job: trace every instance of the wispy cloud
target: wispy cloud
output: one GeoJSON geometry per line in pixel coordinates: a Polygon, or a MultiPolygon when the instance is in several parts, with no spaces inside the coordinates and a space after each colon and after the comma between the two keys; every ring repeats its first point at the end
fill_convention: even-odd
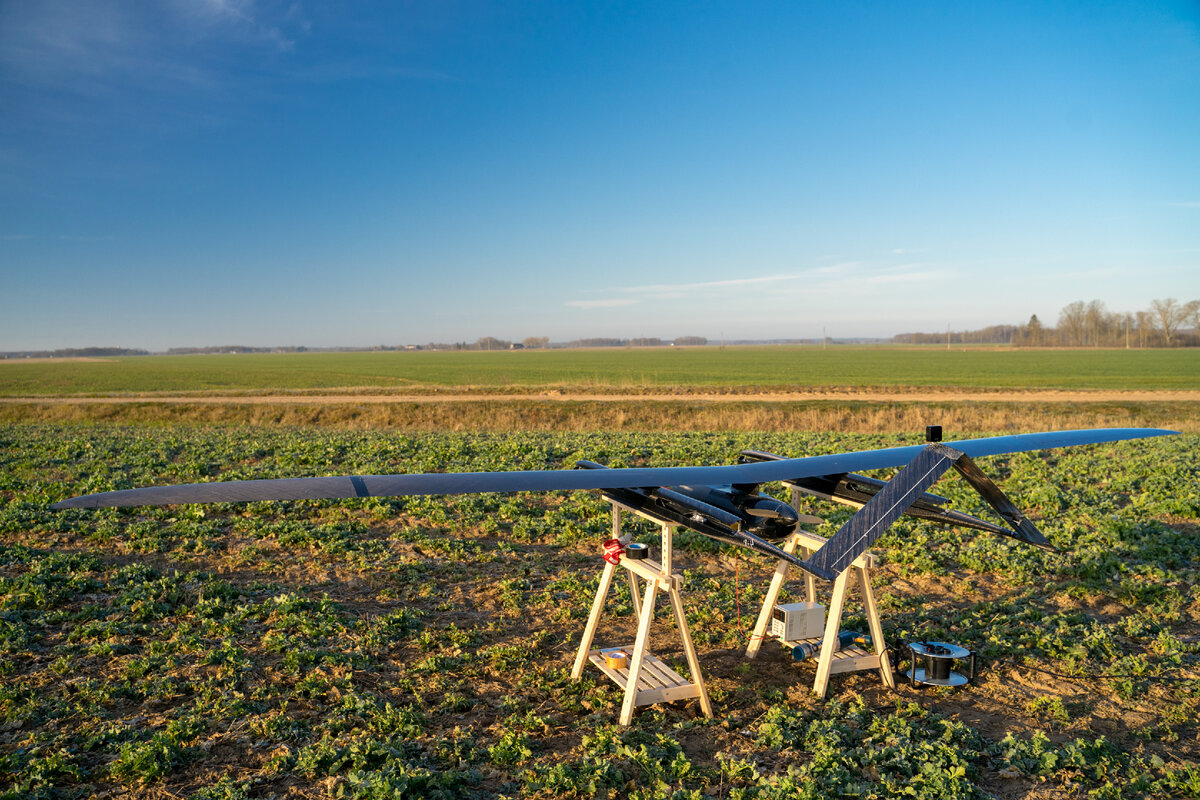
{"type": "Polygon", "coordinates": [[[786,275],[777,274],[765,276],[726,279],[711,281],[643,285],[624,287],[620,291],[650,294],[669,293],[680,295],[695,290],[737,288],[747,286],[755,286],[786,281],[799,280],[806,276],[800,274],[786,275]]]}
{"type": "Polygon", "coordinates": [[[597,288],[597,294],[602,292],[610,296],[592,300],[572,300],[567,302],[568,306],[584,309],[623,307],[646,301],[663,301],[706,297],[730,297],[742,290],[759,291],[769,289],[773,292],[785,291],[791,293],[813,290],[819,292],[824,291],[827,287],[844,281],[844,276],[858,266],[855,262],[846,262],[789,273],[777,273],[703,281],[686,281],[597,288]]]}
{"type": "Polygon", "coordinates": [[[798,299],[818,297],[860,296],[869,291],[896,291],[893,287],[951,280],[955,276],[953,270],[915,263],[882,267],[861,262],[841,262],[789,273],[777,273],[704,281],[646,284],[598,288],[597,293],[606,295],[595,299],[580,299],[567,301],[566,306],[582,309],[595,309],[631,306],[643,302],[657,302],[673,300],[739,302],[748,297],[765,293],[776,299],[783,297],[798,299]]]}
{"type": "Polygon", "coordinates": [[[705,281],[688,281],[673,283],[639,284],[624,286],[598,287],[596,293],[608,295],[594,299],[579,299],[566,301],[566,306],[583,310],[628,307],[647,301],[661,302],[708,296],[724,296],[742,289],[754,289],[796,282],[809,277],[806,273],[778,274],[742,277],[705,281]]]}
{"type": "Polygon", "coordinates": [[[862,262],[853,261],[851,262],[843,262],[817,267],[809,270],[809,274],[816,276],[833,275],[838,275],[850,273],[863,267],[862,262]]]}
{"type": "Polygon", "coordinates": [[[925,268],[914,269],[910,268],[901,268],[863,276],[862,283],[879,284],[917,283],[946,279],[950,274],[945,270],[936,270],[925,268]]]}
{"type": "Polygon", "coordinates": [[[296,42],[292,35],[285,32],[285,26],[297,32],[306,32],[312,27],[296,5],[291,5],[283,15],[275,15],[261,7],[253,0],[178,0],[173,5],[178,15],[200,28],[204,35],[234,38],[243,42],[264,45],[280,51],[288,51],[294,48],[296,42]]]}
{"type": "Polygon", "coordinates": [[[1032,275],[1028,279],[1032,281],[1047,282],[1045,281],[1056,282],[1069,281],[1075,283],[1084,283],[1088,281],[1118,277],[1125,271],[1121,268],[1109,266],[1090,269],[1055,272],[1056,271],[1042,271],[1032,275]]]}
{"type": "Polygon", "coordinates": [[[385,80],[400,80],[429,83],[450,82],[459,82],[458,78],[443,71],[421,67],[409,67],[390,64],[380,64],[368,57],[355,57],[355,58],[300,64],[288,69],[285,74],[300,81],[323,84],[374,79],[385,80]]]}
{"type": "Polygon", "coordinates": [[[574,300],[565,302],[567,306],[576,308],[585,309],[607,308],[631,306],[637,304],[640,300],[633,298],[605,298],[607,299],[587,300],[574,300]]]}
{"type": "Polygon", "coordinates": [[[833,277],[841,277],[853,274],[858,280],[862,275],[863,265],[859,262],[842,262],[806,269],[796,272],[740,277],[716,280],[634,285],[616,288],[620,292],[637,294],[658,299],[684,297],[713,290],[723,292],[742,289],[797,287],[801,289],[816,285],[833,277]]]}
{"type": "Polygon", "coordinates": [[[212,59],[214,47],[231,46],[269,51],[289,51],[306,28],[305,21],[260,10],[252,0],[189,0],[163,4],[48,0],[36,3],[20,3],[6,6],[0,33],[0,68],[11,79],[32,88],[64,90],[81,95],[184,85],[213,84],[223,68],[221,58],[212,59]]]}

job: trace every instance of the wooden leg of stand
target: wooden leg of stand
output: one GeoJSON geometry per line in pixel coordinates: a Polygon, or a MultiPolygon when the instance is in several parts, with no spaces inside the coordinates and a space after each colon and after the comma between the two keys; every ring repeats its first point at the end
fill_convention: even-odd
{"type": "Polygon", "coordinates": [[[633,610],[635,618],[640,618],[641,614],[641,601],[639,595],[639,590],[637,576],[632,571],[628,571],[628,576],[633,610]]]}
{"type": "Polygon", "coordinates": [[[583,638],[571,674],[572,680],[577,681],[581,678],[583,670],[588,662],[588,656],[600,618],[605,600],[609,590],[616,565],[606,562],[603,570],[598,588],[585,629],[583,638]]]}
{"type": "MultiPolygon", "coordinates": [[[[788,562],[780,560],[776,568],[761,610],[751,635],[746,652],[746,657],[752,659],[756,657],[763,641],[771,618],[774,607],[790,566],[788,562]]],[[[788,538],[782,549],[789,553],[794,553],[798,539],[794,535],[788,538]]]]}
{"type": "Polygon", "coordinates": [[[690,634],[690,630],[687,623],[680,593],[677,588],[671,588],[668,592],[672,606],[678,630],[680,634],[691,676],[691,680],[699,690],[699,700],[702,710],[706,717],[712,718],[713,714],[711,705],[709,700],[695,649],[690,634]]]}
{"type": "Polygon", "coordinates": [[[659,584],[658,580],[646,581],[646,590],[642,605],[642,612],[639,618],[639,626],[633,651],[628,668],[628,677],[619,722],[623,726],[628,726],[631,722],[638,692],[638,684],[646,652],[653,611],[659,584]]]}
{"type": "Polygon", "coordinates": [[[895,682],[887,652],[877,606],[870,583],[868,570],[864,568],[858,568],[864,608],[872,640],[874,652],[880,657],[880,674],[885,684],[890,688],[895,688],[895,682]]]}
{"type": "Polygon", "coordinates": [[[831,598],[823,641],[814,683],[814,691],[821,699],[825,696],[831,671],[833,655],[838,636],[849,576],[851,569],[845,569],[837,576],[831,598]]]}
{"type": "Polygon", "coordinates": [[[661,527],[660,538],[660,562],[663,573],[669,575],[673,573],[673,563],[672,559],[673,545],[673,526],[667,523],[663,523],[661,527]]]}
{"type": "MultiPolygon", "coordinates": [[[[816,578],[811,574],[805,572],[806,601],[812,603],[816,603],[816,578]]],[[[803,556],[806,560],[810,556],[812,551],[807,548],[804,548],[803,556]]]]}

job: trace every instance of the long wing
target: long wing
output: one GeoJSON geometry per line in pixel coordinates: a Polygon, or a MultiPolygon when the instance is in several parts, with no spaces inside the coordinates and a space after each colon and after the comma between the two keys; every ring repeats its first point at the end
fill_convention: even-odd
{"type": "MultiPolygon", "coordinates": [[[[910,446],[724,466],[412,474],[300,478],[217,482],[141,488],[84,495],[53,504],[54,509],[165,505],[171,504],[454,494],[493,492],[641,488],[689,485],[756,484],[859,471],[903,466],[915,457],[923,445],[910,446]]],[[[945,443],[972,457],[979,457],[1175,434],[1165,429],[1113,428],[1037,433],[966,440],[945,443]]]]}

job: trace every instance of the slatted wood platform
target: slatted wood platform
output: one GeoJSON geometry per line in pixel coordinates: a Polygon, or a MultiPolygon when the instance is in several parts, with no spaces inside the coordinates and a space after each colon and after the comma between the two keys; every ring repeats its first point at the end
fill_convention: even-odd
{"type": "MultiPolygon", "coordinates": [[[[858,645],[851,645],[833,653],[830,660],[830,673],[835,674],[839,673],[880,668],[880,655],[873,653],[858,645]]],[[[822,643],[822,636],[814,638],[796,641],[778,640],[783,647],[790,649],[801,643],[807,643],[819,649],[822,643]]]]}
{"type": "MultiPolygon", "coordinates": [[[[663,661],[654,655],[647,653],[644,658],[636,689],[639,705],[696,698],[700,697],[701,689],[677,673],[663,661]]],[[[627,688],[629,677],[629,668],[613,669],[607,666],[604,653],[619,649],[629,653],[634,646],[630,645],[623,648],[602,648],[589,651],[589,661],[596,666],[623,690],[627,688]]]]}

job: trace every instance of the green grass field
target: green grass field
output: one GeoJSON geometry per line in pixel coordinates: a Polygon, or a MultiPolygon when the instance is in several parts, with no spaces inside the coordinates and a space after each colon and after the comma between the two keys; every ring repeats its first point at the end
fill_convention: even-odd
{"type": "Polygon", "coordinates": [[[95,361],[44,361],[28,363],[0,363],[0,397],[71,396],[155,393],[316,391],[349,387],[401,392],[434,388],[475,387],[491,389],[569,386],[596,390],[683,387],[787,389],[877,386],[1043,389],[1175,390],[1200,388],[1200,349],[1150,350],[1101,350],[917,349],[839,346],[830,348],[770,347],[519,351],[511,352],[390,352],[153,356],[95,361]]]}
{"type": "MultiPolygon", "coordinates": [[[[0,404],[0,799],[126,797],[249,800],[253,798],[642,798],[660,800],[857,797],[972,798],[1200,798],[1200,447],[1194,404],[1185,400],[955,401],[874,402],[854,397],[856,387],[1159,390],[1200,389],[1200,351],[1036,351],[867,348],[700,348],[684,350],[238,355],[0,364],[0,396],[49,398],[0,404]],[[743,447],[800,455],[912,443],[928,421],[947,424],[947,435],[1098,425],[1175,425],[1192,433],[1178,437],[987,459],[981,464],[1057,545],[1060,555],[905,518],[877,542],[877,591],[889,642],[931,639],[963,643],[981,655],[981,677],[964,690],[888,690],[870,673],[835,676],[826,702],[811,695],[813,667],[770,645],[751,663],[740,653],[774,563],[685,531],[675,538],[688,616],[717,715],[704,720],[693,701],[643,708],[627,730],[615,725],[621,693],[593,669],[573,683],[568,670],[599,578],[598,542],[608,535],[607,505],[594,493],[479,495],[52,512],[49,505],[69,495],[152,484],[310,475],[563,468],[581,457],[619,466],[729,463],[743,447]],[[345,387],[404,394],[479,386],[481,397],[436,402],[256,402],[153,399],[153,394],[320,394],[345,387]],[[688,389],[800,389],[845,387],[847,399],[791,403],[687,398],[688,389]],[[545,400],[501,396],[508,387],[663,392],[663,398],[545,400]],[[146,393],[136,401],[53,402],[60,398],[146,393]]],[[[623,583],[597,643],[627,644],[634,616],[623,583]]],[[[951,474],[934,488],[957,509],[988,515],[963,482],[951,474]]],[[[655,653],[683,671],[678,641],[666,614],[652,636],[655,653]]],[[[844,507],[812,505],[830,536],[852,513],[844,507]]],[[[852,603],[844,628],[862,628],[860,607],[852,603]]],[[[655,530],[635,522],[640,540],[654,544],[655,530]]]]}
{"type": "MultiPolygon", "coordinates": [[[[676,566],[685,577],[685,609],[716,711],[710,721],[689,701],[644,708],[628,729],[616,726],[621,692],[594,669],[572,683],[569,669],[599,577],[599,542],[608,534],[607,505],[593,493],[479,495],[52,512],[48,505],[71,494],[153,483],[403,470],[510,470],[566,466],[581,456],[620,466],[726,462],[745,446],[795,455],[891,445],[898,437],[833,434],[407,434],[290,430],[0,425],[0,799],[130,797],[244,800],[255,798],[631,798],[647,800],[879,798],[1093,798],[1100,800],[1199,798],[1200,612],[1200,437],[1186,436],[980,460],[1063,553],[1046,553],[1000,539],[903,519],[872,548],[883,560],[876,586],[888,639],[957,641],[980,653],[980,676],[963,690],[887,690],[872,672],[834,676],[828,701],[812,695],[813,666],[768,643],[754,662],[744,660],[745,634],[774,567],[770,560],[682,532],[676,538],[676,566]]],[[[596,643],[627,644],[635,627],[628,589],[620,581],[596,643]]],[[[664,612],[651,637],[655,653],[684,671],[675,630],[664,612]]],[[[977,497],[952,474],[935,487],[957,508],[982,514],[977,497]]],[[[814,505],[827,536],[852,513],[843,507],[814,505]]],[[[861,606],[852,601],[843,627],[862,630],[861,606]]],[[[657,536],[645,523],[633,527],[651,545],[657,536]]]]}

